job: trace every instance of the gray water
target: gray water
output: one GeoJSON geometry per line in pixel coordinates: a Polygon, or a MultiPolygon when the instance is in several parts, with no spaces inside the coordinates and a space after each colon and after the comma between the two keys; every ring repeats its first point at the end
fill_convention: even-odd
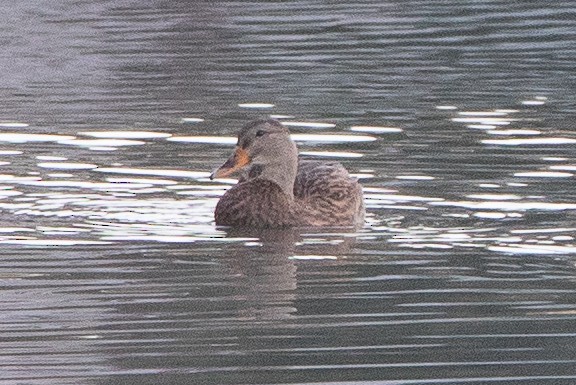
{"type": "Polygon", "coordinates": [[[576,160],[575,107],[576,13],[573,2],[499,1],[252,1],[101,1],[33,0],[0,4],[0,245],[0,383],[5,384],[395,384],[576,384],[576,160]],[[209,181],[208,173],[232,152],[235,132],[250,119],[274,116],[290,126],[303,157],[341,161],[364,184],[368,215],[362,230],[299,229],[280,231],[232,230],[213,226],[214,204],[233,180],[209,181]]]}

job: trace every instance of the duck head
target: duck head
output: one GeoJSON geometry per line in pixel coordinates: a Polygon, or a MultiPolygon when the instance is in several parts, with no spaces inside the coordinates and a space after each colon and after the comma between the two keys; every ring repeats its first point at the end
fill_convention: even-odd
{"type": "Polygon", "coordinates": [[[241,172],[247,179],[259,177],[273,181],[281,187],[284,192],[291,196],[296,175],[298,162],[298,153],[295,143],[291,140],[289,130],[279,122],[275,120],[258,120],[247,124],[240,130],[235,150],[225,163],[213,172],[210,178],[229,177],[241,172]]]}

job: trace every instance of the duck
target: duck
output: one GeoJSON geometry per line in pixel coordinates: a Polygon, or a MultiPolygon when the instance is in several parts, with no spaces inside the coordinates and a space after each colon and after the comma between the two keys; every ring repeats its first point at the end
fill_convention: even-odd
{"type": "Polygon", "coordinates": [[[311,160],[299,160],[297,147],[285,125],[274,119],[261,119],[249,123],[242,127],[238,134],[235,150],[229,158],[211,174],[210,179],[238,176],[238,183],[229,188],[219,199],[214,212],[216,226],[262,228],[311,227],[361,227],[364,223],[365,211],[362,187],[356,178],[352,178],[344,167],[339,162],[326,162],[311,160]]]}

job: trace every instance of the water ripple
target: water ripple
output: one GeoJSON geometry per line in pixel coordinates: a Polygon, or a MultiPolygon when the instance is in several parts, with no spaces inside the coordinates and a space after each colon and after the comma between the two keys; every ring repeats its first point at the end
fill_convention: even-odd
{"type": "Polygon", "coordinates": [[[573,128],[574,31],[573,2],[424,1],[380,2],[193,2],[86,2],[51,1],[41,5],[15,1],[2,8],[2,117],[0,123],[0,282],[2,286],[0,321],[0,382],[8,384],[265,384],[368,385],[496,383],[505,384],[572,385],[575,381],[576,256],[574,175],[576,160],[573,128]],[[209,172],[229,154],[239,128],[250,119],[275,117],[291,128],[304,156],[337,160],[364,184],[368,223],[363,229],[232,229],[214,226],[213,211],[218,199],[235,180],[209,181],[209,172]]]}

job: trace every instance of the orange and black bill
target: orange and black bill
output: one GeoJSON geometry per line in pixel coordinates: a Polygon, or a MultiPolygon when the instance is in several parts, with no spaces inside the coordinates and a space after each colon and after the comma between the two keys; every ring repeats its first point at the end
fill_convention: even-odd
{"type": "Polygon", "coordinates": [[[235,151],[225,163],[217,169],[211,174],[210,179],[225,177],[230,176],[241,169],[245,166],[250,163],[250,158],[248,152],[244,149],[237,147],[235,151]]]}

